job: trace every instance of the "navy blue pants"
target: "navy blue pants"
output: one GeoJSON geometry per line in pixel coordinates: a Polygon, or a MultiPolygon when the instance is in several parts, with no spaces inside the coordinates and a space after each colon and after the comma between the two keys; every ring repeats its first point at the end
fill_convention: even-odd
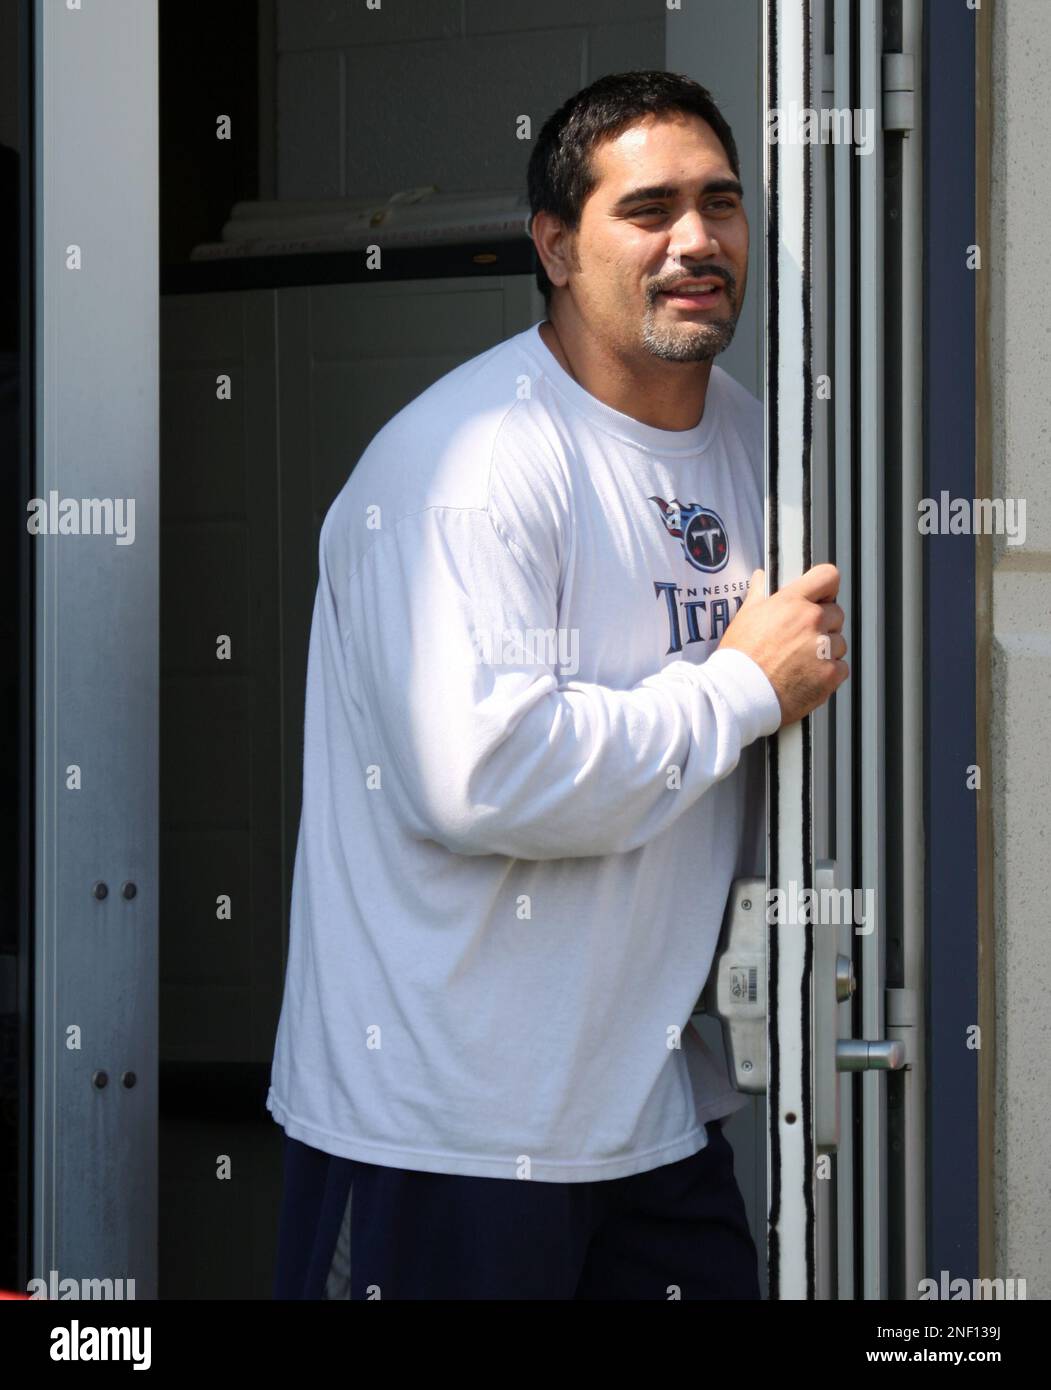
{"type": "Polygon", "coordinates": [[[707,1147],[686,1159],[620,1179],[570,1183],[475,1177],[404,1170],[336,1157],[285,1136],[283,1193],[273,1298],[278,1299],[508,1299],[581,1300],[760,1299],[756,1250],[733,1169],[733,1151],[717,1120],[707,1123],[707,1147]]]}

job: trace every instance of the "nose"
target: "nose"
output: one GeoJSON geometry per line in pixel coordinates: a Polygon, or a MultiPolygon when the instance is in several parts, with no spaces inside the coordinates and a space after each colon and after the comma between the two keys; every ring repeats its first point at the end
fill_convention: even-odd
{"type": "Polygon", "coordinates": [[[681,262],[684,259],[699,261],[712,258],[719,253],[719,244],[714,235],[709,229],[704,217],[694,208],[684,214],[676,221],[668,253],[673,259],[681,262]]]}

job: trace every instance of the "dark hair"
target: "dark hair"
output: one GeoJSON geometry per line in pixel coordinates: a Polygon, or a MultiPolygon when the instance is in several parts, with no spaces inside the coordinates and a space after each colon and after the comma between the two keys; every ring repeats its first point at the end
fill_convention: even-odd
{"type": "MultiPolygon", "coordinates": [[[[583,204],[598,183],[591,167],[591,152],[601,140],[612,138],[644,116],[654,113],[679,112],[694,114],[707,122],[721,141],[735,177],[740,178],[739,158],[732,132],[708,90],[684,75],[658,70],[635,70],[603,76],[567,100],[544,124],[530,158],[527,176],[531,218],[541,209],[555,214],[570,231],[579,227],[583,204]]],[[[553,288],[534,246],[537,285],[548,304],[553,288]]]]}

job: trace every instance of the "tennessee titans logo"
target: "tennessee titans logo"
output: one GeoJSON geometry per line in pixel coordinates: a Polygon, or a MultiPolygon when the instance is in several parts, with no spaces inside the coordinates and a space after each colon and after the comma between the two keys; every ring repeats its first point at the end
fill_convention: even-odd
{"type": "Polygon", "coordinates": [[[729,556],[728,536],[722,520],[714,511],[699,504],[684,504],[673,498],[670,503],[659,497],[649,497],[659,508],[664,525],[669,534],[682,540],[685,557],[694,568],[706,573],[714,573],[726,566],[729,556]]]}

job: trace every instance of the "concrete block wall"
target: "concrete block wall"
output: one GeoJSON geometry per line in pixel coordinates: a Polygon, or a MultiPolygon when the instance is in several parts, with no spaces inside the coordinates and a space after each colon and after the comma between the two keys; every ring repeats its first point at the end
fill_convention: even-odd
{"type": "Polygon", "coordinates": [[[607,71],[664,67],[666,0],[384,0],[378,10],[367,9],[365,0],[276,0],[276,196],[284,200],[387,195],[404,188],[435,184],[443,192],[523,190],[532,142],[516,138],[516,122],[523,113],[532,117],[534,139],[546,117],[573,93],[607,71]]]}
{"type": "Polygon", "coordinates": [[[1025,544],[1008,546],[1003,537],[996,537],[993,588],[993,770],[996,963],[996,1085],[995,1202],[996,1276],[1026,1278],[1028,1298],[1051,1297],[1051,1190],[1046,1177],[1051,1145],[1048,1098],[1048,1060],[1051,1055],[1051,934],[1049,918],[1051,843],[1051,467],[1051,289],[1044,234],[1051,197],[1046,152],[1051,139],[1051,113],[1046,100],[1046,74],[1051,66],[1051,37],[1046,0],[999,0],[994,9],[993,56],[992,243],[988,250],[994,496],[1027,499],[1025,544]]]}

